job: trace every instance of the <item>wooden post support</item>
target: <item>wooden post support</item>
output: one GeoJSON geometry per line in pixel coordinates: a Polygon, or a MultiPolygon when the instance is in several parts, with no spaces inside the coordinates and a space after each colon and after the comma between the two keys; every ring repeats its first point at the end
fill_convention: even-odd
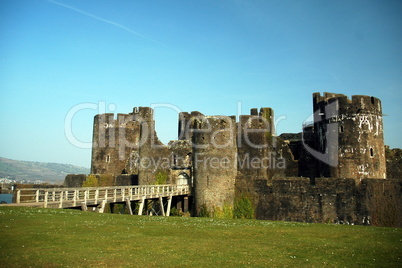
{"type": "Polygon", "coordinates": [[[182,202],[183,198],[182,197],[178,197],[178,202],[177,200],[176,208],[179,212],[183,212],[183,200],[182,202]]]}
{"type": "Polygon", "coordinates": [[[172,196],[171,194],[168,198],[168,203],[166,212],[166,216],[170,216],[170,212],[172,200],[172,196]]]}
{"type": "Polygon", "coordinates": [[[95,204],[97,204],[99,195],[99,189],[96,189],[95,192],[95,204]]]}
{"type": "Polygon", "coordinates": [[[21,190],[17,190],[17,192],[16,203],[20,203],[21,199],[20,201],[21,197],[21,190]]]}
{"type": "Polygon", "coordinates": [[[165,213],[164,209],[163,200],[162,196],[159,196],[159,200],[162,214],[162,216],[165,216],[165,213]]]}
{"type": "Polygon", "coordinates": [[[130,215],[133,215],[132,207],[131,206],[131,202],[129,198],[126,198],[126,204],[129,210],[130,215]]]}
{"type": "Polygon", "coordinates": [[[84,202],[88,201],[87,200],[88,192],[89,194],[88,190],[85,190],[84,195],[84,202]]]}
{"type": "Polygon", "coordinates": [[[59,208],[62,208],[63,206],[63,193],[65,192],[61,191],[60,194],[60,199],[59,208]]]}
{"type": "Polygon", "coordinates": [[[41,190],[36,190],[36,193],[35,202],[39,202],[39,191],[41,190]]]}
{"type": "Polygon", "coordinates": [[[103,200],[101,203],[101,205],[99,209],[99,213],[104,213],[104,211],[106,204],[106,200],[103,200]]]}
{"type": "Polygon", "coordinates": [[[44,202],[44,208],[48,208],[47,207],[48,203],[47,205],[48,201],[48,191],[45,191],[44,202]]]}
{"type": "Polygon", "coordinates": [[[189,204],[188,200],[188,196],[185,196],[184,199],[184,206],[183,211],[184,213],[188,212],[189,204]]]}
{"type": "Polygon", "coordinates": [[[77,196],[77,190],[74,190],[73,201],[73,206],[76,206],[77,196]]]}
{"type": "Polygon", "coordinates": [[[140,202],[138,213],[138,215],[142,215],[143,210],[145,201],[145,196],[143,196],[139,202],[140,202]]]}
{"type": "Polygon", "coordinates": [[[85,202],[82,202],[81,205],[81,210],[83,211],[87,211],[87,206],[85,202]]]}

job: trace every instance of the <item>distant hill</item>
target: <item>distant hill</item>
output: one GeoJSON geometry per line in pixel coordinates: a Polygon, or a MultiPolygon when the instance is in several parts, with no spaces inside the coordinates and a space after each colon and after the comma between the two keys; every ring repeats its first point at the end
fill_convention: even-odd
{"type": "Polygon", "coordinates": [[[49,182],[63,182],[66,175],[69,174],[87,174],[91,171],[87,168],[67,164],[51,163],[44,162],[24,161],[13,160],[9,159],[0,157],[0,178],[8,178],[14,180],[18,182],[24,180],[32,182],[36,181],[49,182]]]}

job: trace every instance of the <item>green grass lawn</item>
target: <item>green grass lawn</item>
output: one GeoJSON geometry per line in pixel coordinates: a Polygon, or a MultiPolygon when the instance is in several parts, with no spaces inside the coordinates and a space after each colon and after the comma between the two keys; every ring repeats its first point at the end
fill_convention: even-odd
{"type": "Polygon", "coordinates": [[[241,267],[254,266],[293,266],[320,267],[324,266],[341,267],[371,266],[394,267],[402,267],[402,229],[373,227],[246,220],[228,220],[204,218],[157,217],[103,214],[70,210],[40,209],[16,207],[0,207],[0,267],[9,267],[133,267],[166,266],[170,267],[231,266],[241,267]]]}

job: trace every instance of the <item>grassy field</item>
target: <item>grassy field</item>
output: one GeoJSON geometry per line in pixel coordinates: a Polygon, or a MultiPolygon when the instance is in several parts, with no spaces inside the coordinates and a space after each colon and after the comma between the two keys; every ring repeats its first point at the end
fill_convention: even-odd
{"type": "Polygon", "coordinates": [[[264,267],[268,266],[343,267],[364,267],[368,266],[385,267],[402,267],[402,229],[358,226],[351,226],[246,220],[226,220],[205,218],[157,217],[104,214],[66,210],[40,209],[16,207],[0,207],[0,267],[146,267],[161,266],[174,267],[227,266],[246,267],[257,266],[264,267]]]}

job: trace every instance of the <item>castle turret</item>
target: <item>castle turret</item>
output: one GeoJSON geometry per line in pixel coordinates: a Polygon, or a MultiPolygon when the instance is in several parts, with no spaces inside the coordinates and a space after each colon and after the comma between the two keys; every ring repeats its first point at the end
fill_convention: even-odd
{"type": "Polygon", "coordinates": [[[317,151],[315,156],[320,160],[319,165],[320,175],[326,177],[353,178],[358,183],[365,178],[375,178],[386,179],[386,168],[384,144],[381,101],[374,97],[357,95],[353,96],[351,100],[344,95],[340,94],[326,93],[322,96],[318,92],[313,94],[315,141],[317,151]]]}
{"type": "Polygon", "coordinates": [[[92,174],[109,174],[118,175],[127,173],[126,168],[126,160],[134,148],[138,148],[139,136],[139,123],[132,120],[131,115],[125,114],[118,114],[116,119],[114,119],[114,114],[110,113],[96,115],[94,119],[93,140],[92,152],[91,171],[92,174]]]}
{"type": "Polygon", "coordinates": [[[235,189],[235,179],[237,172],[236,124],[234,118],[223,116],[206,116],[208,117],[199,118],[194,122],[194,126],[192,139],[193,153],[194,185],[194,193],[196,202],[195,207],[197,216],[204,213],[202,212],[216,213],[227,208],[233,209],[235,189]]]}

